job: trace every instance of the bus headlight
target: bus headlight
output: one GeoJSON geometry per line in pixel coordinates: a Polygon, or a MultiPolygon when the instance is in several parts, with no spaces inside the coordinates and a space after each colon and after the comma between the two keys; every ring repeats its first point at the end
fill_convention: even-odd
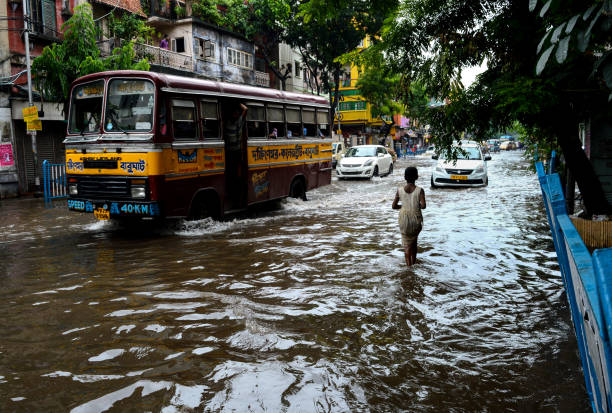
{"type": "Polygon", "coordinates": [[[78,189],[77,184],[71,184],[68,186],[69,194],[70,195],[78,195],[78,189]]]}
{"type": "Polygon", "coordinates": [[[132,198],[139,199],[144,199],[146,196],[146,191],[144,186],[136,185],[138,186],[132,186],[131,189],[131,194],[132,198]]]}

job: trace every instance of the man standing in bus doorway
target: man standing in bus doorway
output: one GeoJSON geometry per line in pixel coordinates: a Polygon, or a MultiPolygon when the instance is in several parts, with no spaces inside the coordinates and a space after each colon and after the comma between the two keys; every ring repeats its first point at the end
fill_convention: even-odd
{"type": "Polygon", "coordinates": [[[244,202],[243,195],[247,193],[244,185],[243,178],[243,128],[248,108],[243,104],[239,102],[232,102],[226,106],[224,113],[224,131],[226,154],[226,188],[231,200],[232,204],[231,208],[242,207],[244,202]]]}

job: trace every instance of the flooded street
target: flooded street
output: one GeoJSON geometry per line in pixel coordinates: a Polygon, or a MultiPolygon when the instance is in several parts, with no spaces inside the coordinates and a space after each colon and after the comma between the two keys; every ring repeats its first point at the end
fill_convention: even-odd
{"type": "Polygon", "coordinates": [[[489,187],[468,189],[430,189],[431,159],[398,160],[393,175],[368,181],[338,181],[308,193],[309,201],[285,200],[278,209],[226,222],[197,221],[144,233],[120,228],[62,208],[45,210],[41,200],[21,199],[0,202],[0,411],[71,411],[352,412],[590,411],[570,316],[535,173],[529,171],[520,151],[493,155],[489,165],[489,187]],[[395,210],[390,209],[396,188],[403,183],[403,168],[417,165],[427,199],[416,267],[406,269],[395,210]]]}

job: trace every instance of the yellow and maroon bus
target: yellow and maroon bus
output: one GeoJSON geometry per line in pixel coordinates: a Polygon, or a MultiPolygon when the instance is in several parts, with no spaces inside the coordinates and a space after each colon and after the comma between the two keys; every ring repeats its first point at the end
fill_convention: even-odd
{"type": "Polygon", "coordinates": [[[319,96],[289,93],[283,91],[140,71],[110,71],[83,76],[72,84],[65,146],[69,209],[94,214],[99,219],[144,218],[189,218],[218,217],[229,212],[243,210],[254,204],[287,197],[306,198],[306,191],[330,183],[332,166],[328,100],[319,96]]]}

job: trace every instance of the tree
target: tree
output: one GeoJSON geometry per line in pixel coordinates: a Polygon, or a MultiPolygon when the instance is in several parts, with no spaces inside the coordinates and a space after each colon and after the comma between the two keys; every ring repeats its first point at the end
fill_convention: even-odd
{"type": "Polygon", "coordinates": [[[360,94],[370,105],[370,109],[372,117],[391,117],[394,115],[403,113],[404,109],[402,105],[398,103],[400,97],[399,88],[401,79],[399,75],[392,73],[383,61],[382,56],[380,56],[380,60],[374,64],[370,64],[362,68],[356,86],[360,94]]]}
{"type": "Polygon", "coordinates": [[[304,2],[298,3],[294,6],[292,24],[288,29],[286,41],[290,45],[299,49],[312,73],[320,74],[323,89],[329,92],[332,114],[336,111],[340,97],[339,92],[340,80],[344,71],[344,66],[339,57],[356,49],[361,41],[367,36],[374,39],[379,35],[384,21],[392,16],[398,5],[397,0],[357,0],[349,1],[337,0],[329,2],[322,0],[309,0],[304,2]]]}
{"type": "Polygon", "coordinates": [[[282,90],[286,90],[286,80],[292,75],[292,66],[290,63],[281,67],[278,64],[276,57],[279,45],[286,39],[288,27],[292,26],[291,15],[291,4],[290,0],[254,0],[249,2],[252,12],[248,21],[246,32],[246,36],[249,40],[253,41],[269,67],[280,81],[282,90]]]}
{"type": "Polygon", "coordinates": [[[114,50],[111,56],[105,59],[100,58],[100,52],[96,44],[95,28],[91,7],[88,2],[74,8],[74,14],[62,27],[64,38],[63,42],[45,47],[41,55],[34,59],[32,67],[36,87],[47,100],[64,101],[64,112],[67,116],[68,95],[71,84],[77,78],[88,74],[106,70],[124,69],[149,70],[149,65],[146,59],[134,63],[135,56],[132,43],[128,43],[122,47],[114,50]]]}
{"type": "MultiPolygon", "coordinates": [[[[494,131],[504,131],[518,120],[535,142],[546,144],[556,141],[562,150],[568,167],[576,178],[588,213],[606,213],[609,209],[600,184],[581,147],[577,132],[578,121],[586,115],[609,116],[610,106],[607,102],[608,90],[592,68],[596,65],[596,48],[569,54],[563,64],[549,64],[539,77],[535,72],[542,67],[542,56],[535,53],[541,40],[547,35],[550,41],[564,29],[558,27],[578,14],[583,15],[584,3],[567,0],[552,0],[547,2],[550,12],[537,14],[530,11],[527,2],[498,0],[454,0],[450,2],[431,0],[404,0],[398,19],[386,25],[379,51],[389,57],[390,65],[401,74],[405,98],[416,84],[423,88],[427,96],[446,102],[444,106],[421,111],[421,120],[432,128],[436,145],[449,149],[453,141],[466,132],[483,141],[494,131]],[[480,65],[486,59],[488,63],[487,68],[467,90],[460,82],[463,67],[480,65]]],[[[611,41],[603,36],[597,44],[601,47],[611,41]]],[[[602,1],[592,0],[591,5],[600,5],[602,1]]],[[[563,37],[551,41],[561,42],[563,37]]]]}
{"type": "Polygon", "coordinates": [[[152,38],[154,30],[151,27],[147,26],[145,22],[134,14],[130,13],[123,13],[119,18],[115,17],[114,13],[111,13],[108,17],[108,23],[110,35],[113,37],[127,41],[133,40],[140,43],[146,43],[152,38]]]}

